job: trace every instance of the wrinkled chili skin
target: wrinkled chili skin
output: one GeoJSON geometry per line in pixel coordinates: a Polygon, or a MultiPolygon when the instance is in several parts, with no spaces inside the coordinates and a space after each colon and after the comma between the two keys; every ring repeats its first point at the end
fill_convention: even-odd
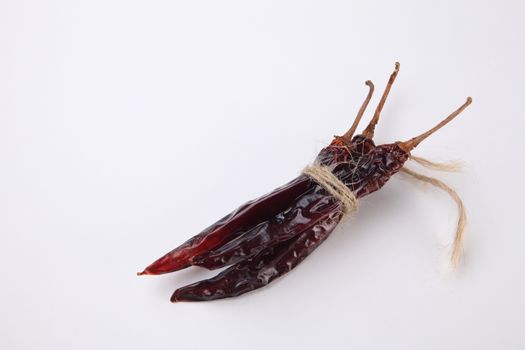
{"type": "Polygon", "coordinates": [[[210,226],[160,258],[147,267],[141,274],[157,275],[176,271],[191,266],[191,259],[196,255],[200,254],[226,242],[241,234],[252,227],[254,223],[265,221],[274,216],[289,206],[289,201],[294,200],[301,197],[305,192],[309,191],[312,185],[310,180],[304,177],[300,177],[277,189],[270,193],[259,198],[248,202],[210,226]]]}
{"type": "MultiPolygon", "coordinates": [[[[192,264],[210,269],[214,269],[237,263],[260,252],[266,247],[291,238],[303,229],[307,229],[314,225],[326,215],[334,210],[339,209],[334,207],[334,198],[325,191],[321,186],[314,184],[312,190],[306,193],[285,212],[256,226],[250,230],[221,246],[196,256],[192,260],[192,264]],[[301,204],[307,200],[311,205],[307,207],[301,204]]],[[[371,140],[356,135],[349,147],[341,142],[336,142],[322,150],[316,160],[318,164],[330,167],[333,173],[350,188],[356,197],[360,198],[378,190],[387,182],[391,175],[397,172],[409,156],[398,148],[396,144],[376,147],[371,140]]]]}
{"type": "MultiPolygon", "coordinates": [[[[342,217],[341,205],[323,188],[312,180],[302,175],[288,184],[258,200],[249,202],[152,264],[144,272],[151,274],[170,272],[192,265],[196,265],[212,269],[234,264],[214,278],[196,283],[178,290],[173,295],[172,301],[185,301],[210,300],[239,295],[266,285],[289,270],[275,268],[274,272],[268,279],[266,273],[260,274],[265,265],[288,266],[292,269],[328,237],[342,217]],[[262,214],[257,214],[257,208],[267,208],[262,214]],[[332,224],[323,229],[323,223],[328,221],[332,224]],[[315,239],[310,238],[313,233],[315,239]]],[[[395,144],[376,146],[372,141],[361,136],[356,136],[350,143],[337,138],[327,147],[321,150],[316,160],[316,164],[329,167],[333,174],[340,180],[359,198],[363,197],[380,189],[403,165],[409,155],[395,144]]]]}
{"type": "Polygon", "coordinates": [[[323,242],[337,226],[343,215],[341,211],[334,211],[316,225],[290,240],[268,247],[255,256],[236,264],[210,279],[198,282],[176,290],[171,297],[171,302],[186,301],[206,301],[234,297],[265,286],[277,278],[287,273],[299,264],[323,242]]]}
{"type": "Polygon", "coordinates": [[[337,178],[341,181],[355,194],[357,198],[361,198],[378,190],[396,173],[400,170],[410,155],[401,149],[397,143],[375,146],[372,140],[366,138],[360,135],[353,137],[351,144],[347,145],[337,137],[331,145],[321,150],[316,160],[321,165],[328,166],[337,178]]]}
{"type": "Polygon", "coordinates": [[[259,223],[249,230],[226,243],[214,249],[197,256],[192,259],[192,265],[213,269],[219,268],[239,262],[258,253],[268,246],[274,245],[275,243],[287,240],[316,225],[327,215],[335,211],[341,211],[341,203],[327,193],[325,189],[310,179],[307,180],[311,182],[311,189],[298,199],[288,208],[284,211],[269,219],[259,223]]]}
{"type": "MultiPolygon", "coordinates": [[[[155,275],[173,272],[194,265],[193,259],[205,253],[223,245],[241,235],[270,220],[279,215],[283,216],[282,212],[293,210],[295,203],[300,201],[307,193],[319,186],[303,174],[282,187],[276,189],[270,193],[259,198],[248,202],[174,249],[152,263],[138,275],[155,275]]],[[[204,262],[202,267],[213,268],[213,263],[208,267],[204,262]]],[[[330,163],[329,155],[325,161],[326,165],[330,163]]],[[[237,252],[233,254],[242,256],[242,252],[237,252]]],[[[217,267],[224,266],[224,262],[217,267]]]]}
{"type": "MultiPolygon", "coordinates": [[[[211,279],[201,281],[176,290],[171,298],[172,302],[183,301],[203,301],[219,299],[237,296],[262,287],[291,270],[301,262],[327,238],[342,218],[341,207],[330,211],[318,217],[317,223],[294,237],[286,239],[287,235],[281,234],[277,231],[275,236],[263,244],[253,247],[254,256],[246,253],[249,241],[242,242],[241,235],[236,239],[240,242],[231,245],[246,252],[240,259],[221,260],[221,255],[212,253],[207,265],[206,260],[201,257],[199,262],[200,266],[213,268],[227,265],[233,261],[237,263],[211,279]]],[[[330,167],[333,173],[353,191],[357,198],[361,198],[380,189],[388,180],[391,176],[398,172],[408,158],[408,154],[399,148],[397,144],[389,144],[376,147],[371,140],[356,136],[349,145],[337,139],[329,146],[321,150],[316,160],[318,164],[330,167]]],[[[324,192],[325,198],[331,198],[330,194],[324,192]]]]}

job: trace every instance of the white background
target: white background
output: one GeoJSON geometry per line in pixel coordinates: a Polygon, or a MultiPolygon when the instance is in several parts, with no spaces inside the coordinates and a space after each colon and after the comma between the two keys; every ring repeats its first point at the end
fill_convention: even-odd
{"type": "Polygon", "coordinates": [[[525,305],[523,205],[524,114],[523,109],[525,6],[522,1],[202,1],[0,1],[0,349],[154,349],[525,349],[525,305]],[[460,191],[470,215],[463,263],[452,275],[443,264],[455,221],[455,205],[442,193],[397,175],[383,190],[363,200],[360,211],[293,272],[263,290],[233,299],[215,302],[169,304],[173,289],[214,274],[197,268],[159,277],[137,277],[134,273],[247,200],[263,194],[293,178],[334,135],[346,131],[367,91],[363,81],[372,79],[378,90],[364,119],[369,119],[395,61],[401,61],[401,70],[376,131],[377,143],[405,140],[434,125],[471,95],[475,102],[463,115],[424,143],[414,153],[437,160],[460,159],[467,163],[462,174],[436,174],[460,191]]]}

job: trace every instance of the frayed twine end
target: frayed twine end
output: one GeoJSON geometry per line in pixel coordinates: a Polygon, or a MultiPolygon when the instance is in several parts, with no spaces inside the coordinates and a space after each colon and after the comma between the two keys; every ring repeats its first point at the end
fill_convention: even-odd
{"type": "Polygon", "coordinates": [[[434,170],[450,172],[457,172],[461,171],[464,165],[461,161],[453,161],[443,162],[437,163],[421,157],[411,155],[409,158],[424,167],[434,170]]]}
{"type": "MultiPolygon", "coordinates": [[[[450,261],[453,267],[457,267],[461,261],[463,250],[464,233],[467,221],[466,211],[463,202],[456,191],[440,180],[433,177],[430,177],[419,173],[404,166],[400,171],[418,180],[432,185],[446,192],[456,202],[458,211],[458,218],[455,235],[451,252],[450,261]]],[[[459,171],[461,168],[461,162],[436,163],[428,160],[427,159],[414,156],[411,156],[410,159],[425,167],[435,170],[446,171],[459,171]]]]}

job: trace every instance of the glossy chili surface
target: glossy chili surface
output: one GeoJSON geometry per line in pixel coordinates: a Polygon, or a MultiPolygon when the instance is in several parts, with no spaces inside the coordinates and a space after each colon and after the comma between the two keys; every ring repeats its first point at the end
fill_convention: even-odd
{"type": "MultiPolygon", "coordinates": [[[[341,204],[322,187],[313,180],[303,174],[289,183],[262,197],[247,203],[162,257],[146,268],[143,274],[157,274],[171,272],[193,265],[211,269],[231,266],[213,278],[195,283],[176,290],[172,297],[172,301],[198,301],[218,299],[236,296],[264,286],[294,268],[326,239],[338,224],[343,215],[341,204]]],[[[357,135],[350,142],[338,137],[327,147],[321,150],[315,161],[317,165],[327,166],[359,199],[380,189],[403,165],[408,158],[408,154],[399,148],[397,144],[375,146],[372,140],[357,135]]]]}

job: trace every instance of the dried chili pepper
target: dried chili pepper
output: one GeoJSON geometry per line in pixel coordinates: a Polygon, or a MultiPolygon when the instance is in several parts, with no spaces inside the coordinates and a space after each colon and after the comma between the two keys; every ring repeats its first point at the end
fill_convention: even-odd
{"type": "MultiPolygon", "coordinates": [[[[211,269],[232,265],[214,277],[176,290],[171,298],[172,302],[212,300],[236,296],[261,287],[294,268],[327,238],[340,221],[344,213],[344,204],[316,180],[309,176],[302,174],[291,182],[267,195],[247,203],[151,264],[141,274],[160,274],[179,270],[193,265],[211,269]]],[[[329,169],[338,181],[346,186],[356,198],[361,198],[378,190],[395,174],[401,169],[415,147],[424,139],[453,119],[471,103],[470,96],[463,105],[432,129],[405,142],[398,142],[376,146],[372,140],[375,127],[391,87],[399,71],[399,62],[390,78],[372,119],[361,135],[354,134],[374,91],[374,85],[368,80],[369,92],[349,130],[342,136],[336,136],[330,145],[320,151],[315,161],[316,166],[329,169]]]]}
{"type": "Polygon", "coordinates": [[[325,218],[293,239],[269,246],[256,255],[236,264],[210,279],[198,282],[176,290],[171,298],[171,302],[184,301],[204,301],[236,296],[257,289],[266,285],[276,278],[283,275],[295,267],[326,239],[339,222],[342,216],[342,211],[333,211],[325,218]]]}
{"type": "Polygon", "coordinates": [[[284,210],[289,206],[289,202],[295,200],[300,197],[309,190],[310,184],[308,178],[297,178],[289,183],[258,199],[248,202],[223,218],[218,221],[150,265],[142,272],[138,275],[154,275],[172,272],[191,266],[194,257],[227,242],[249,230],[257,222],[263,222],[275,216],[284,210]]]}

